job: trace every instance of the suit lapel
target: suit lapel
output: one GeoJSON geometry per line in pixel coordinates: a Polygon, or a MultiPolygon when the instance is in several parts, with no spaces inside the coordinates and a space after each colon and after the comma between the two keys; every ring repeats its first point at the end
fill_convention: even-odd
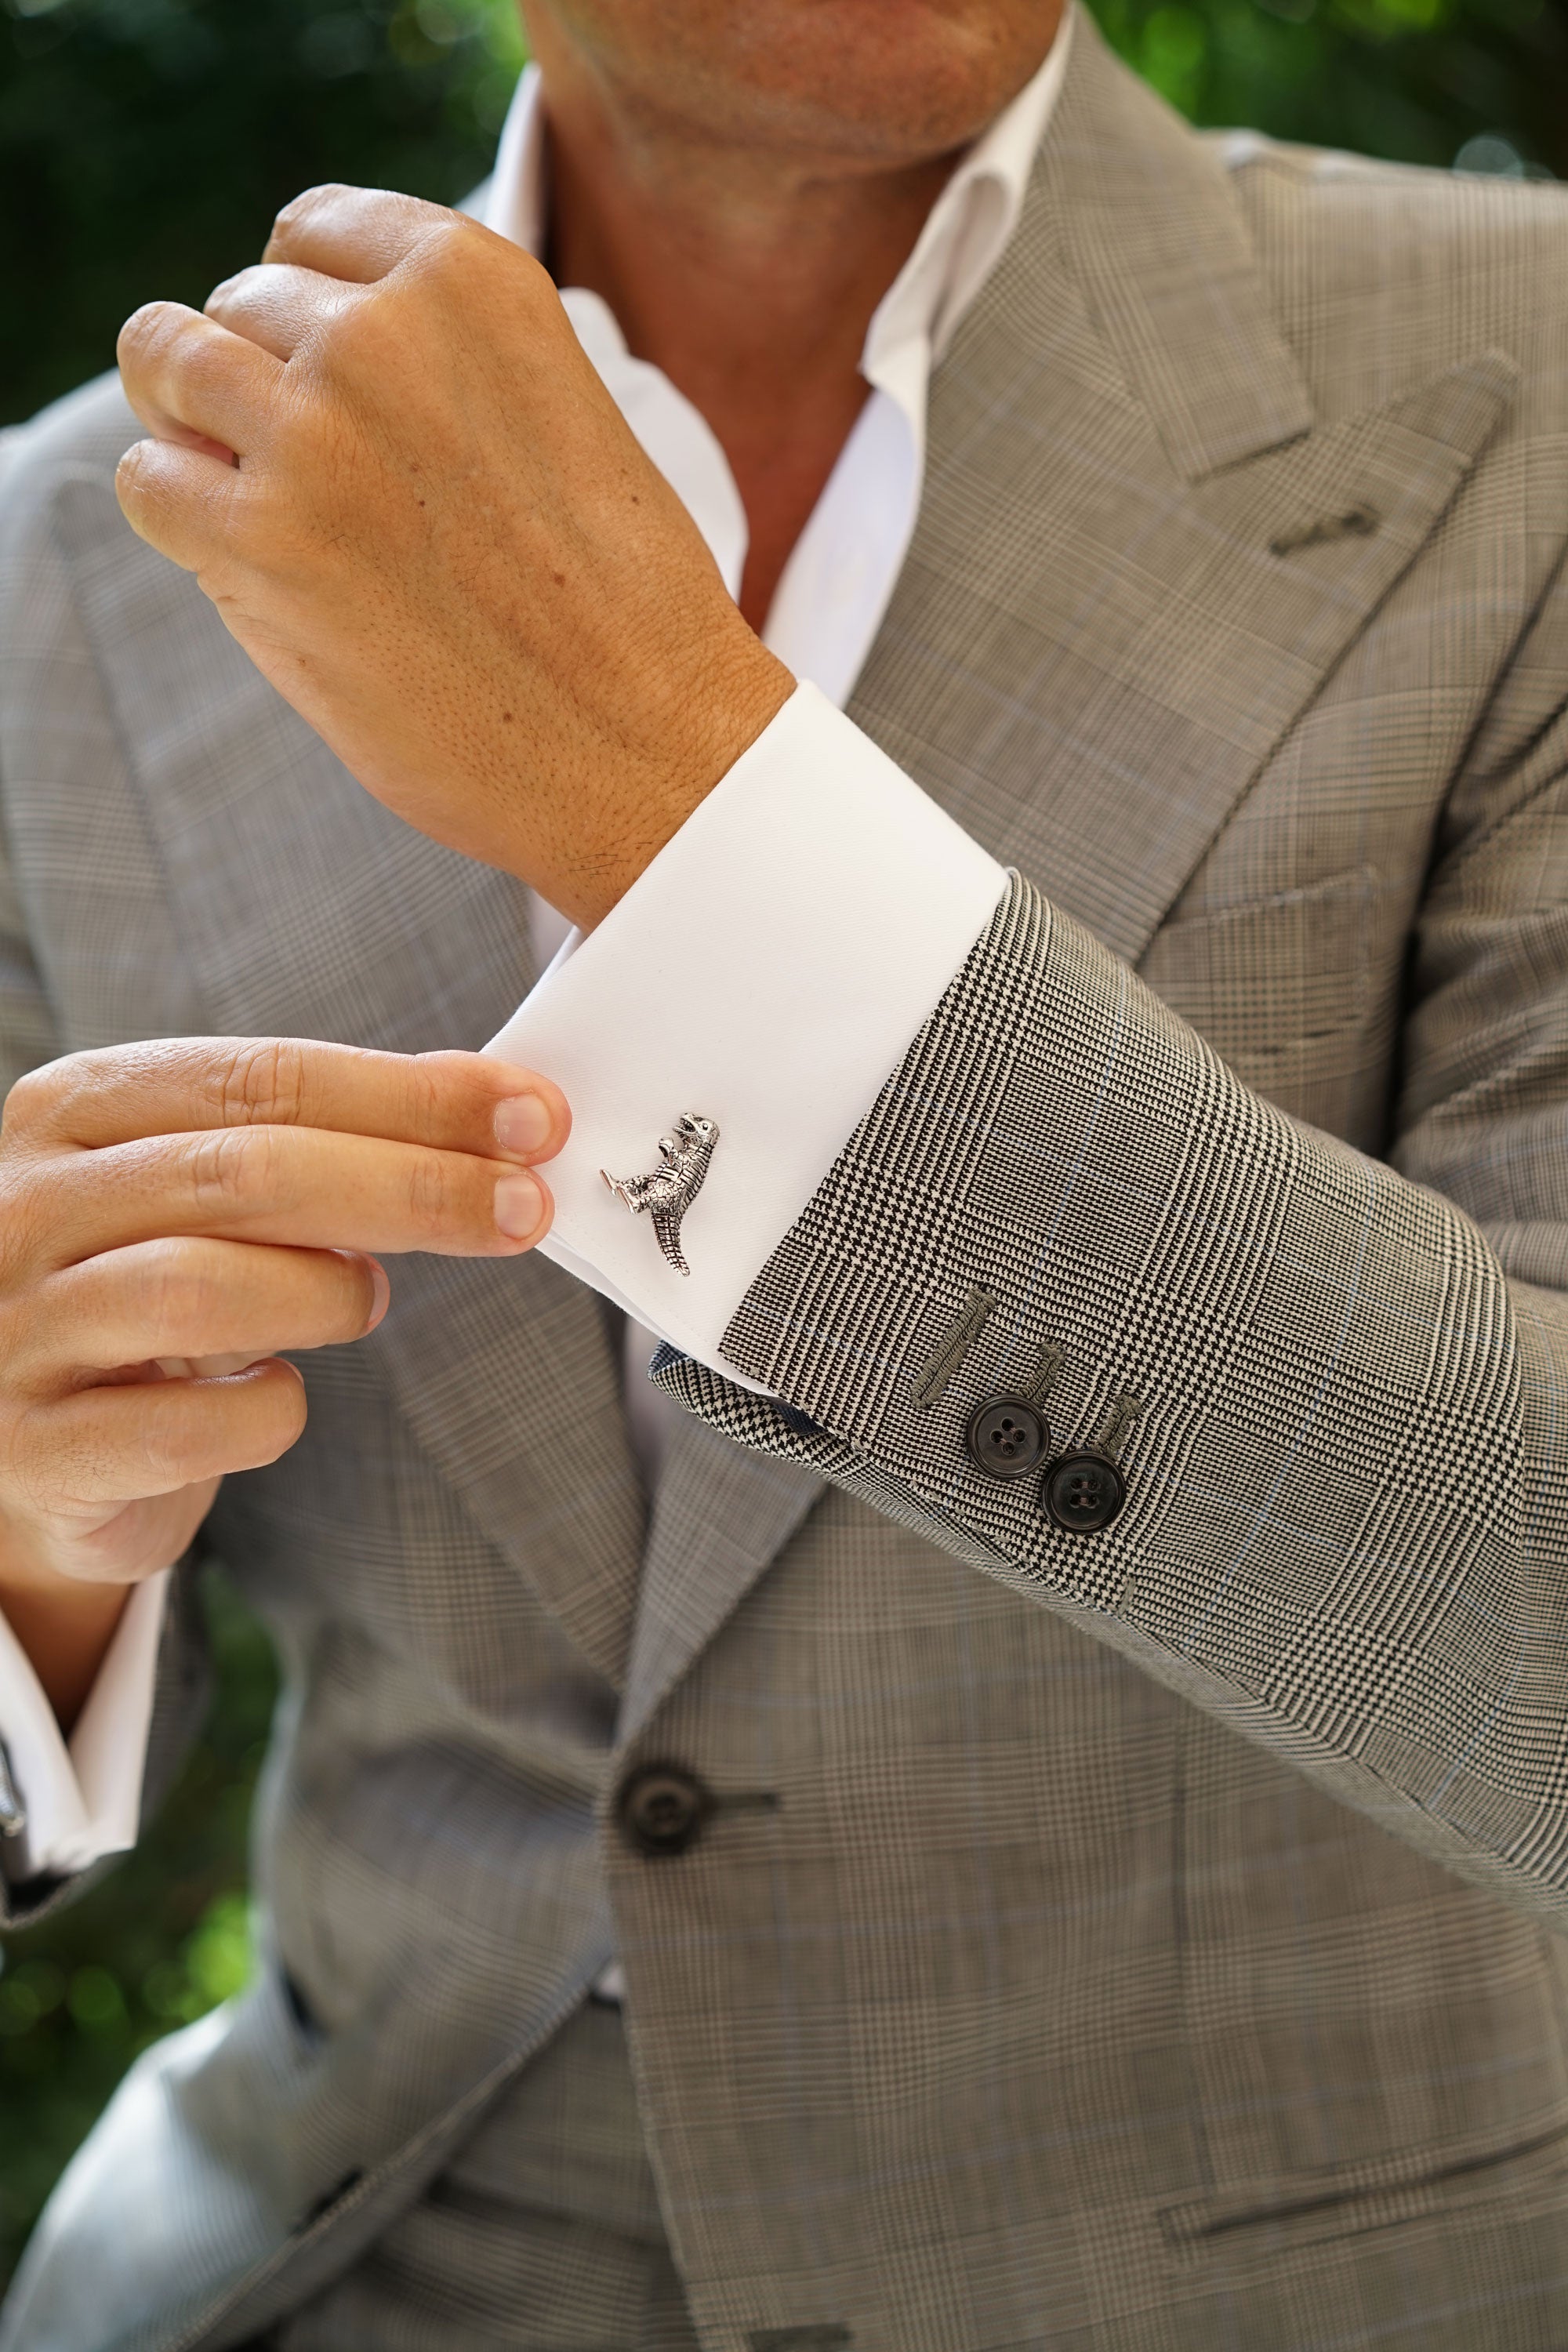
{"type": "Polygon", "coordinates": [[[1363,415],[1316,424],[1305,381],[1273,321],[1219,161],[1107,53],[1081,16],[1058,119],[1046,138],[1017,236],[933,379],[926,497],[909,559],[850,714],[1005,863],[1017,866],[1119,952],[1134,961],[1275,746],[1427,538],[1507,408],[1515,373],[1507,359],[1484,353],[1363,415]]]}
{"type": "Polygon", "coordinates": [[[794,1534],[824,1490],[826,1481],[795,1464],[748,1452],[703,1423],[685,1417],[673,1425],[653,1507],[618,1732],[623,1742],[637,1737],[668,1691],[736,1608],[745,1592],[794,1534]]]}
{"type": "MultiPolygon", "coordinates": [[[[493,1034],[530,985],[525,893],[509,878],[437,846],[378,806],[254,669],[192,582],[142,545],[123,525],[107,479],[96,474],[67,488],[59,515],[82,604],[167,878],[175,950],[191,962],[196,992],[216,1032],[316,1036],[403,1052],[428,1050],[493,1034]]],[[[596,1670],[617,1682],[625,1668],[646,1513],[620,1408],[619,1376],[595,1297],[543,1259],[479,1263],[413,1255],[392,1265],[393,1307],[371,1341],[406,1418],[491,1540],[516,1564],[596,1670]]]]}

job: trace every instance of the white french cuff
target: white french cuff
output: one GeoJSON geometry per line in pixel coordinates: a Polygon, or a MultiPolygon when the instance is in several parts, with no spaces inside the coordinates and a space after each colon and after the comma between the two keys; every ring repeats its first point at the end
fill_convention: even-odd
{"type": "Polygon", "coordinates": [[[135,1844],[169,1570],[140,1583],[131,1595],[68,1745],[30,1662],[0,1612],[0,1731],[13,1782],[26,1811],[26,1830],[0,1843],[0,1865],[13,1883],[41,1874],[68,1875],[135,1844]]]}
{"type": "Polygon", "coordinates": [[[721,1336],[769,1255],[795,1223],[986,926],[1007,884],[1004,870],[814,686],[803,685],[592,934],[572,933],[518,1013],[485,1050],[553,1078],[572,1105],[572,1137],[544,1172],[557,1202],[553,1227],[541,1249],[676,1347],[734,1379],[719,1352],[721,1336]],[[651,1173],[683,1115],[717,1125],[718,1139],[679,1230],[689,1275],[666,1261],[648,1214],[633,1214],[605,1180],[651,1173]]]}

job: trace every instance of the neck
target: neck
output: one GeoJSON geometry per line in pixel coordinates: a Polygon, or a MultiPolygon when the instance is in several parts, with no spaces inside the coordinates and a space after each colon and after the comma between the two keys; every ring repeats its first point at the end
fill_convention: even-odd
{"type": "Polygon", "coordinates": [[[595,73],[566,43],[548,12],[530,9],[531,39],[541,66],[549,132],[551,266],[558,282],[592,289],[608,302],[634,354],[658,366],[705,416],[726,453],[748,518],[751,540],[740,604],[760,630],[787,554],[812,510],[868,393],[858,366],[870,317],[906,259],[958,153],[889,165],[692,135],[689,122],[670,121],[595,73]]]}

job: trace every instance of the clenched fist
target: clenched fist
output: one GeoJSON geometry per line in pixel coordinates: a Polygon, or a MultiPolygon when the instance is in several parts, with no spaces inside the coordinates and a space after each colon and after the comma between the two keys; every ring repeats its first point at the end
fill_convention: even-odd
{"type": "Polygon", "coordinates": [[[411,1057],[291,1040],[193,1039],[77,1054],[33,1073],[11,1089],[0,1128],[0,1602],[64,1718],[80,1703],[130,1584],[178,1559],[210,1506],[223,1474],[272,1462],[301,1433],[306,1404],[300,1374],[278,1353],[355,1340],[379,1323],[390,1295],[379,1252],[513,1256],[543,1236],[552,1213],[548,1191],[528,1166],[558,1151],[570,1126],[565,1100],[549,1082],[481,1056],[456,1053],[411,1057]]]}
{"type": "Polygon", "coordinates": [[[257,665],[375,795],[432,837],[520,877],[585,927],[605,913],[786,700],[794,681],[741,617],[685,509],[640,449],[581,348],[545,271],[519,249],[462,215],[407,197],[329,185],[303,195],[280,214],[263,262],[217,288],[202,315],[174,303],[151,303],[122,330],[119,353],[127,398],[153,434],[121,461],[118,494],[133,528],[196,578],[257,665]]]}

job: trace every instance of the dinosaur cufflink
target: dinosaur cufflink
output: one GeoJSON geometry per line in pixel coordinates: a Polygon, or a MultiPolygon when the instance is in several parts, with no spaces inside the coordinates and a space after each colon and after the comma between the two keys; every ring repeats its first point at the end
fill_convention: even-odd
{"type": "Polygon", "coordinates": [[[649,1212],[658,1246],[667,1262],[683,1276],[690,1271],[679,1246],[681,1220],[703,1183],[721,1131],[713,1120],[692,1114],[683,1114],[676,1120],[673,1132],[658,1139],[661,1165],[649,1174],[616,1178],[601,1167],[600,1173],[608,1188],[635,1215],[649,1212]]]}

